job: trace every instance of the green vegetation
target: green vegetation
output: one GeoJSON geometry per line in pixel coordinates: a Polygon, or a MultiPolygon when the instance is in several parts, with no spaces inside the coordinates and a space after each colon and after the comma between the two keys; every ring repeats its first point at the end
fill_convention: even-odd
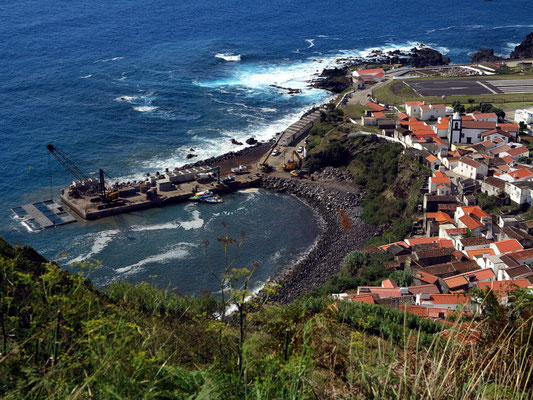
{"type": "MultiPolygon", "coordinates": [[[[206,295],[195,298],[180,296],[143,283],[135,285],[117,282],[101,293],[80,275],[73,275],[48,262],[30,248],[13,248],[0,239],[0,391],[5,399],[31,398],[226,399],[428,399],[531,399],[533,296],[517,290],[510,308],[501,307],[497,298],[484,292],[475,292],[483,312],[473,320],[459,313],[454,317],[463,324],[445,326],[435,322],[381,306],[336,301],[326,296],[306,297],[285,306],[266,303],[258,309],[247,309],[245,327],[239,323],[239,313],[225,321],[215,318],[221,306],[218,299],[206,295]],[[471,327],[479,338],[473,342],[469,338],[471,327]],[[240,341],[243,329],[246,340],[240,341]]],[[[369,256],[356,253],[347,258],[346,263],[373,263],[369,256]]],[[[237,300],[242,297],[243,280],[230,291],[237,300]]]]}

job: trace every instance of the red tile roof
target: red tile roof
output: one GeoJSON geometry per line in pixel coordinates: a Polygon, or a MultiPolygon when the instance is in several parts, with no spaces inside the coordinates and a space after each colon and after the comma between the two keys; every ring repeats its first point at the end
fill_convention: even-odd
{"type": "Polygon", "coordinates": [[[504,291],[510,291],[515,290],[519,288],[526,288],[532,286],[529,280],[521,278],[521,279],[510,280],[481,282],[477,283],[478,288],[483,290],[504,291]]]}
{"type": "Polygon", "coordinates": [[[503,240],[496,242],[492,244],[497,247],[498,251],[502,254],[508,253],[521,250],[523,249],[523,246],[515,239],[506,239],[508,240],[503,240]]]}
{"type": "Polygon", "coordinates": [[[474,260],[476,256],[482,256],[495,255],[495,253],[493,249],[487,248],[482,248],[480,249],[465,250],[467,254],[470,259],[474,260]]]}
{"type": "Polygon", "coordinates": [[[418,270],[414,272],[413,277],[420,280],[420,281],[430,283],[428,284],[433,284],[440,278],[436,276],[427,272],[420,270],[418,270]]]}
{"type": "Polygon", "coordinates": [[[394,281],[390,279],[385,279],[387,280],[382,281],[382,287],[385,288],[397,288],[399,287],[394,281]]]}
{"type": "Polygon", "coordinates": [[[524,249],[526,250],[517,251],[509,254],[510,257],[516,261],[519,262],[526,259],[533,258],[533,249],[524,249]]]}
{"type": "Polygon", "coordinates": [[[430,296],[430,300],[433,304],[437,305],[448,304],[462,304],[467,303],[467,304],[471,303],[471,298],[465,295],[443,294],[434,294],[430,296]]]}
{"type": "Polygon", "coordinates": [[[490,219],[491,215],[484,211],[477,205],[475,206],[468,206],[462,207],[463,212],[468,215],[472,214],[479,218],[480,219],[485,217],[490,219]]]}
{"type": "Polygon", "coordinates": [[[463,163],[473,167],[477,169],[478,168],[483,164],[469,157],[461,157],[459,161],[463,163]]]}
{"type": "Polygon", "coordinates": [[[366,107],[371,109],[375,111],[385,111],[389,110],[387,108],[375,103],[371,102],[370,102],[365,105],[366,107]]]}
{"type": "Polygon", "coordinates": [[[491,121],[479,121],[471,120],[473,121],[466,120],[463,116],[462,128],[465,129],[473,129],[488,130],[493,129],[496,127],[496,123],[491,121]]]}
{"type": "Polygon", "coordinates": [[[436,294],[440,293],[440,291],[436,285],[432,284],[428,284],[424,285],[412,286],[408,287],[409,292],[413,295],[424,293],[432,294],[436,294]]]}
{"type": "Polygon", "coordinates": [[[465,215],[459,218],[459,219],[466,227],[472,231],[473,230],[485,226],[470,216],[469,215],[465,215]]]}

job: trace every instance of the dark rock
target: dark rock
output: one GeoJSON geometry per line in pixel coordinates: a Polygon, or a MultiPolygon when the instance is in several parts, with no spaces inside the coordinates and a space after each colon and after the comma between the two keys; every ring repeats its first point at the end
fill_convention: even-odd
{"type": "Polygon", "coordinates": [[[237,139],[232,138],[231,141],[232,144],[237,145],[243,145],[243,143],[236,140],[237,139]]]}
{"type": "Polygon", "coordinates": [[[194,148],[189,148],[191,149],[188,151],[193,152],[196,150],[194,148]]]}
{"type": "Polygon", "coordinates": [[[250,145],[254,145],[258,143],[258,142],[255,138],[251,137],[246,140],[246,144],[250,145]]]}
{"type": "Polygon", "coordinates": [[[498,61],[502,60],[502,57],[501,57],[494,55],[494,50],[492,49],[479,49],[472,57],[472,63],[475,64],[482,62],[485,62],[498,61]]]}
{"type": "Polygon", "coordinates": [[[450,60],[449,58],[445,58],[441,53],[434,49],[427,47],[421,48],[415,48],[411,49],[411,58],[410,63],[413,67],[418,68],[429,66],[434,66],[445,65],[449,64],[450,60]]]}
{"type": "Polygon", "coordinates": [[[348,67],[344,68],[324,69],[320,75],[320,79],[315,80],[312,86],[317,88],[330,91],[334,93],[342,93],[345,89],[351,85],[351,79],[347,75],[348,71],[348,67]]]}
{"type": "Polygon", "coordinates": [[[530,32],[524,39],[511,53],[510,56],[511,59],[522,59],[533,58],[533,32],[530,32]]]}
{"type": "Polygon", "coordinates": [[[187,153],[186,159],[190,159],[196,157],[197,157],[197,155],[189,153],[188,155],[187,153]]]}

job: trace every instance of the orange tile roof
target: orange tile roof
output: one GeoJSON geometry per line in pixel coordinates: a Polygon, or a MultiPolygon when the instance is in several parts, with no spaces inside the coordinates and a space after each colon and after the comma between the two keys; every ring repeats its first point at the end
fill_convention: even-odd
{"type": "Polygon", "coordinates": [[[465,295],[443,294],[432,294],[430,297],[430,301],[437,305],[438,304],[462,304],[467,303],[467,304],[471,303],[471,299],[470,297],[465,295]]]}
{"type": "Polygon", "coordinates": [[[419,106],[425,104],[421,101],[412,101],[410,102],[406,102],[406,105],[409,106],[419,106]]]}
{"type": "MultiPolygon", "coordinates": [[[[441,211],[437,211],[439,212],[434,212],[426,213],[426,218],[429,219],[435,218],[434,219],[441,224],[444,223],[453,223],[453,219],[447,214],[441,211]]],[[[443,239],[441,240],[445,240],[447,239],[443,239]]]]}
{"type": "Polygon", "coordinates": [[[491,216],[487,212],[483,211],[480,207],[476,205],[477,206],[468,206],[462,207],[463,212],[467,215],[473,214],[474,215],[480,219],[484,217],[490,218],[491,216]]]}
{"type": "Polygon", "coordinates": [[[446,278],[443,279],[446,283],[450,289],[456,288],[468,284],[468,280],[465,277],[461,276],[454,276],[446,278]]]}
{"type": "Polygon", "coordinates": [[[402,297],[401,288],[387,288],[377,287],[363,286],[359,286],[358,291],[359,295],[364,294],[375,294],[382,298],[398,297],[402,297]]]}
{"type": "Polygon", "coordinates": [[[509,155],[514,156],[527,153],[529,152],[527,148],[528,147],[522,146],[521,147],[513,148],[505,152],[509,154],[509,155]]]}
{"type": "Polygon", "coordinates": [[[373,69],[368,69],[358,70],[354,71],[356,72],[360,75],[376,75],[382,73],[384,74],[384,69],[380,68],[375,68],[373,69]]]}
{"type": "Polygon", "coordinates": [[[440,171],[434,171],[433,174],[434,177],[447,177],[447,175],[440,171]]]}
{"type": "Polygon", "coordinates": [[[464,234],[469,230],[466,228],[451,228],[446,230],[446,233],[451,234],[459,233],[460,234],[464,234]]]}
{"type": "Polygon", "coordinates": [[[413,295],[424,293],[432,294],[436,294],[440,293],[440,291],[436,285],[432,284],[427,284],[423,285],[413,286],[408,287],[409,292],[413,295]]]}
{"type": "Polygon", "coordinates": [[[498,251],[502,254],[522,250],[523,246],[515,239],[506,239],[508,240],[503,240],[496,242],[492,243],[498,248],[498,251]]]}
{"type": "Polygon", "coordinates": [[[433,284],[440,278],[436,276],[427,272],[420,270],[418,270],[414,272],[413,277],[427,283],[433,284]]]}
{"type": "Polygon", "coordinates": [[[426,156],[426,160],[427,160],[431,163],[432,163],[437,160],[438,160],[437,157],[433,156],[435,155],[431,155],[427,157],[426,156]]]}
{"type": "Polygon", "coordinates": [[[394,281],[390,279],[385,279],[387,280],[382,281],[382,283],[381,283],[383,288],[397,288],[399,287],[394,281]]]}
{"type": "Polygon", "coordinates": [[[514,163],[515,162],[514,158],[509,155],[507,156],[501,158],[501,159],[508,164],[514,163]]]}
{"type": "Polygon", "coordinates": [[[444,177],[431,177],[431,182],[436,184],[439,183],[450,183],[450,178],[446,176],[444,177]]]}
{"type": "Polygon", "coordinates": [[[366,107],[371,109],[375,111],[384,111],[388,110],[387,108],[375,103],[371,102],[370,102],[365,105],[366,107]]]}
{"type": "Polygon", "coordinates": [[[480,227],[484,227],[484,225],[477,221],[475,219],[468,215],[465,215],[459,218],[459,220],[469,229],[472,231],[473,230],[480,227]]]}
{"type": "Polygon", "coordinates": [[[481,248],[479,249],[465,250],[469,258],[473,261],[476,256],[478,256],[496,255],[493,249],[487,248],[481,248]]]}
{"type": "Polygon", "coordinates": [[[533,285],[529,280],[521,278],[521,279],[510,280],[481,282],[477,283],[478,287],[483,290],[506,291],[511,291],[520,288],[525,288],[529,287],[533,285]]]}
{"type": "Polygon", "coordinates": [[[382,119],[386,118],[385,114],[381,111],[377,111],[372,113],[373,117],[378,118],[384,118],[382,119]]]}
{"type": "Polygon", "coordinates": [[[477,112],[479,113],[474,112],[473,115],[474,119],[480,119],[493,118],[497,118],[497,115],[494,113],[485,113],[477,112]]]}
{"type": "Polygon", "coordinates": [[[518,124],[508,123],[500,123],[499,122],[498,127],[509,132],[517,132],[519,128],[518,124]]]}
{"type": "Polygon", "coordinates": [[[351,296],[351,300],[354,302],[362,303],[375,304],[375,302],[373,296],[369,295],[354,295],[356,296],[351,296]]]}
{"type": "Polygon", "coordinates": [[[519,261],[531,258],[533,258],[533,249],[526,249],[518,251],[517,251],[510,254],[508,255],[516,261],[519,261]]]}

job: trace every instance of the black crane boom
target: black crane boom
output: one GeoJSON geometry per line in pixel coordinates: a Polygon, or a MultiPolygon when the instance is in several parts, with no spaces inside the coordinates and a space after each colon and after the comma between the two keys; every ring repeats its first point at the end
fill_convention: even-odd
{"type": "Polygon", "coordinates": [[[70,160],[67,157],[63,152],[56,148],[52,144],[48,144],[46,147],[55,158],[74,176],[77,180],[84,181],[90,178],[84,173],[70,160]]]}

